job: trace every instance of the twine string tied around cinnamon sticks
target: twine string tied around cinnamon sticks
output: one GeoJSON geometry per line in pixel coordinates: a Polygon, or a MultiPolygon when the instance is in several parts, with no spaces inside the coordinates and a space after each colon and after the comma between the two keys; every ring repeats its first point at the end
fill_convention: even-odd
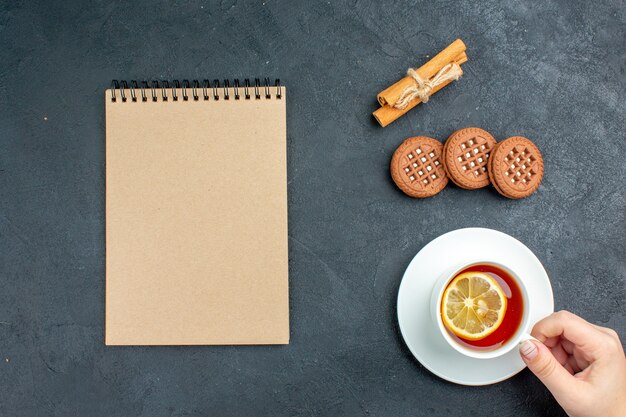
{"type": "Polygon", "coordinates": [[[418,98],[425,104],[428,100],[433,88],[445,82],[452,80],[458,80],[463,73],[459,65],[453,62],[446,65],[431,79],[423,80],[412,67],[407,70],[407,75],[415,80],[415,84],[405,89],[400,96],[394,105],[394,107],[402,110],[406,108],[410,102],[417,98],[418,98]]]}

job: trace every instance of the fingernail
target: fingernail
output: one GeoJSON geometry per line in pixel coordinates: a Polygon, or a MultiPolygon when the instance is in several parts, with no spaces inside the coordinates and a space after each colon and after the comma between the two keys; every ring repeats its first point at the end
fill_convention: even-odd
{"type": "Polygon", "coordinates": [[[538,354],[538,350],[535,344],[528,340],[526,340],[520,344],[519,349],[521,355],[528,359],[532,359],[538,354]]]}

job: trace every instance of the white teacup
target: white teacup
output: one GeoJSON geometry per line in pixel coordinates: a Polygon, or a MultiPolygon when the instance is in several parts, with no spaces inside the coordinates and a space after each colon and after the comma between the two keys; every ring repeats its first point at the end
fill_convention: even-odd
{"type": "Polygon", "coordinates": [[[450,346],[460,353],[473,358],[484,359],[489,359],[501,356],[507,353],[518,346],[518,344],[527,339],[534,339],[529,333],[531,323],[530,322],[531,301],[529,299],[527,290],[521,277],[509,268],[496,262],[488,261],[476,261],[474,262],[465,263],[450,270],[441,277],[434,286],[431,298],[431,315],[442,336],[450,346]],[[441,304],[444,291],[449,283],[458,273],[474,265],[492,265],[506,272],[513,278],[520,288],[523,300],[523,312],[521,322],[515,334],[500,347],[490,350],[473,349],[457,342],[450,334],[444,324],[441,317],[441,304]]]}

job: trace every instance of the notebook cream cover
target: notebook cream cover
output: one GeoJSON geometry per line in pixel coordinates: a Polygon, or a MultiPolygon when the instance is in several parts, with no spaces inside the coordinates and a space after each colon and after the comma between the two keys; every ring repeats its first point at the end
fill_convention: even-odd
{"type": "Polygon", "coordinates": [[[289,340],[287,218],[286,133],[285,88],[269,87],[270,99],[263,94],[246,100],[240,88],[236,101],[234,89],[218,89],[218,101],[213,94],[185,92],[189,99],[183,100],[183,90],[177,89],[177,101],[173,100],[171,89],[165,90],[169,100],[163,100],[163,89],[143,91],[145,102],[139,90],[123,90],[126,101],[122,100],[119,88],[105,91],[106,111],[106,303],[105,344],[110,345],[189,345],[286,344],[289,340]]]}

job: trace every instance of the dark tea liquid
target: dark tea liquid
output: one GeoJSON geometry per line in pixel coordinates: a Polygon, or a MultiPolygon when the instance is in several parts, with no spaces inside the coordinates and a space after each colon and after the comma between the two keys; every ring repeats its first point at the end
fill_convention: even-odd
{"type": "Polygon", "coordinates": [[[448,331],[452,338],[460,344],[468,348],[476,350],[491,350],[496,349],[503,345],[515,335],[522,321],[524,307],[522,294],[520,288],[513,278],[505,271],[495,266],[486,264],[477,264],[460,271],[457,275],[466,272],[476,271],[486,273],[491,276],[498,282],[507,298],[507,306],[504,318],[498,329],[486,337],[480,340],[467,340],[457,336],[448,331]]]}

